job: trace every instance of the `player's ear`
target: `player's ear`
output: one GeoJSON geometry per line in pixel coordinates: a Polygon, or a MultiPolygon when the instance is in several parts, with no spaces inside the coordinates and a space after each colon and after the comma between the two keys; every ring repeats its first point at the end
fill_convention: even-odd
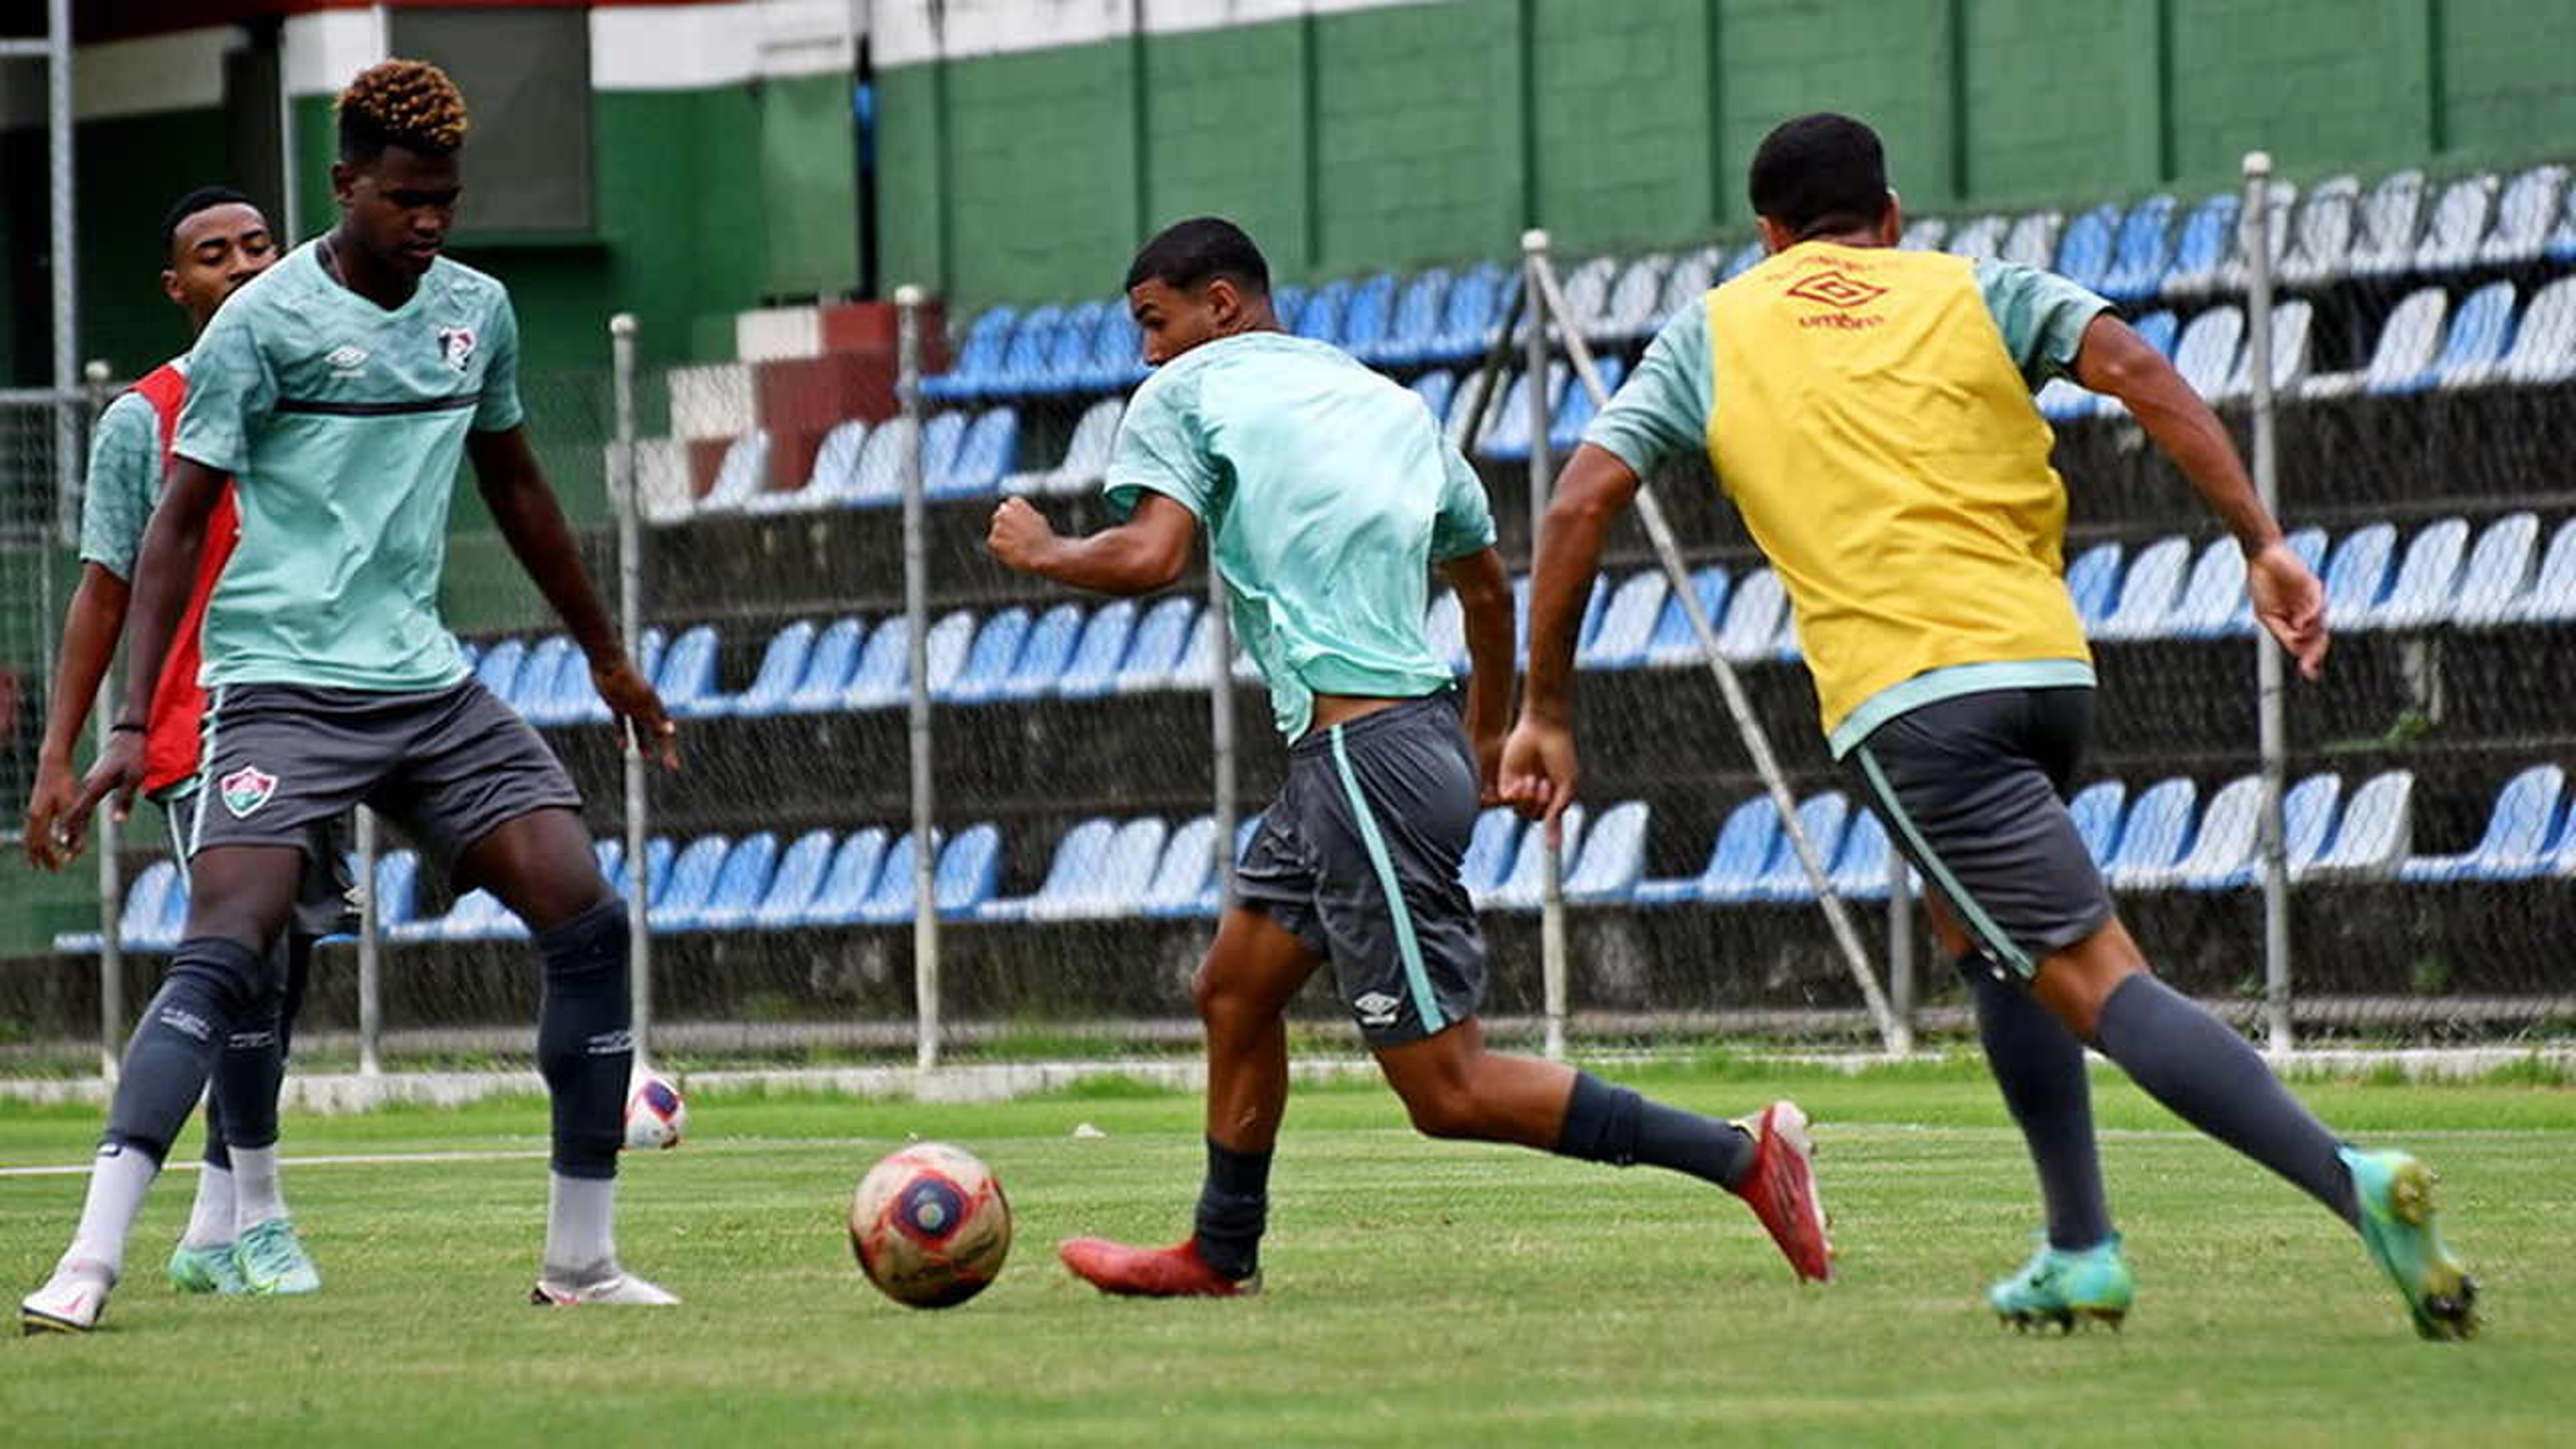
{"type": "Polygon", "coordinates": [[[330,167],[330,176],[335,200],[344,208],[354,201],[354,189],[358,176],[358,168],[345,161],[337,161],[330,167]]]}
{"type": "Polygon", "coordinates": [[[165,268],[160,275],[161,284],[165,295],[170,301],[183,307],[188,306],[188,300],[181,288],[177,270],[165,268]]]}
{"type": "Polygon", "coordinates": [[[1243,299],[1240,290],[1230,278],[1218,275],[1205,283],[1203,294],[1217,329],[1221,334],[1235,326],[1243,314],[1243,299]]]}
{"type": "Polygon", "coordinates": [[[1757,216],[1757,231],[1767,254],[1776,254],[1795,244],[1796,240],[1795,234],[1787,227],[1767,216],[1757,216]]]}
{"type": "Polygon", "coordinates": [[[1886,200],[1879,221],[1879,241],[1881,245],[1892,247],[1898,244],[1903,232],[1903,218],[1901,198],[1892,186],[1887,192],[1886,200]]]}

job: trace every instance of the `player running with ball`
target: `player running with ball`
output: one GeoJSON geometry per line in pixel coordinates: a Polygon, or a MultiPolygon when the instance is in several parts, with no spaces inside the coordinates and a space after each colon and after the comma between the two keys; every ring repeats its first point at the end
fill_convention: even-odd
{"type": "MultiPolygon", "coordinates": [[[[168,1265],[171,1281],[183,1292],[290,1294],[318,1291],[321,1281],[288,1218],[277,1165],[277,1104],[289,1038],[318,939],[350,925],[349,887],[336,818],[313,821],[294,912],[269,968],[282,984],[274,1005],[236,1022],[216,1058],[206,1104],[204,1159],[188,1226],[168,1265]]],[[[27,855],[41,869],[61,869],[77,854],[70,811],[80,792],[71,757],[122,630],[143,532],[160,490],[190,372],[184,354],[155,369],[104,409],[93,441],[81,533],[82,574],[66,618],[62,657],[25,831],[27,855]]],[[[143,792],[160,806],[176,858],[185,861],[187,826],[204,799],[197,773],[205,694],[198,682],[198,634],[206,602],[237,541],[237,516],[228,492],[209,518],[186,610],[152,695],[148,722],[116,728],[143,736],[143,792]]],[[[162,288],[200,335],[225,300],[268,268],[280,255],[264,215],[239,192],[209,186],[177,200],[165,222],[162,288]]]]}
{"type": "Polygon", "coordinates": [[[1533,582],[1530,683],[1502,765],[1503,793],[1551,821],[1575,796],[1571,661],[1604,530],[1664,459],[1702,450],[1790,595],[1832,752],[1934,891],[1933,926],[1973,994],[1984,1048],[2037,1167],[2048,1217],[2039,1252],[1989,1293],[1998,1314],[2021,1323],[2124,1317],[2134,1292],[2100,1182],[2083,1049],[2089,1042],[2183,1119],[2290,1180],[2358,1230],[2427,1338],[2474,1332],[2474,1285],[2435,1233],[2428,1171],[2408,1154],[2346,1146],[2290,1096],[2243,1037],[2156,978],[2121,922],[2064,804],[2090,724],[2094,679],[2086,639],[2060,573],[2066,499],[2031,391],[2055,375],[2118,398],[2241,543],[2255,618],[2314,680],[2328,645],[2321,587],[2254,494],[2225,429],[2170,365],[2090,291],[2030,267],[1895,250],[1902,222],[1875,132],[1848,117],[1819,113],[1783,123],[1756,151],[1749,189],[1769,258],[1668,322],[1558,479],[1533,582]]]}
{"type": "Polygon", "coordinates": [[[1331,346],[1284,333],[1270,305],[1267,264],[1249,237],[1228,221],[1203,217],[1167,228],[1134,259],[1125,291],[1155,374],[1134,394],[1120,428],[1104,491],[1125,522],[1083,539],[1060,538],[1025,501],[1005,500],[991,522],[989,548],[1005,565],[1079,588],[1141,595],[1177,581],[1202,526],[1230,598],[1234,632],[1264,675],[1290,752],[1289,781],[1264,817],[1194,988],[1208,1048],[1207,1168],[1191,1238],[1158,1250],[1077,1238],[1059,1249],[1069,1269],[1108,1293],[1225,1296],[1256,1291],[1271,1159],[1288,1089],[1285,1007],[1328,958],[1363,1037],[1419,1130],[1430,1136],[1511,1143],[1620,1166],[1643,1162],[1695,1175],[1745,1197],[1802,1279],[1828,1278],[1831,1256],[1811,1179],[1803,1115],[1784,1101],[1737,1125],[1664,1106],[1561,1064],[1487,1052],[1476,1015],[1486,982],[1485,946],[1459,869],[1481,803],[1490,803],[1513,690],[1514,603],[1480,482],[1415,396],[1331,346]],[[1462,601],[1473,668],[1462,721],[1451,674],[1422,634],[1429,573],[1438,566],[1462,601]]]}
{"type": "Polygon", "coordinates": [[[535,731],[474,681],[436,609],[448,501],[461,457],[514,552],[590,658],[594,683],[634,745],[676,766],[673,725],[620,646],[521,429],[515,316],[499,282],[439,256],[455,212],[467,115],[447,76],[421,61],[387,61],[360,74],[338,99],[340,224],[236,293],[199,340],[166,490],[144,538],[127,638],[133,682],[115,735],[70,814],[75,824],[112,791],[122,812],[144,773],[141,733],[208,523],[232,476],[241,540],[205,612],[203,786],[189,829],[190,913],[168,975],[133,1032],[75,1238],[49,1281],[21,1304],[27,1331],[87,1331],[98,1322],[145,1194],[229,1033],[269,1009],[277,988],[268,949],[287,924],[314,825],[363,802],[396,821],[467,885],[486,887],[529,925],[545,968],[536,1057],[553,1099],[553,1162],[537,1303],[665,1304],[673,1296],[619,1268],[612,1237],[614,1172],[632,1055],[626,912],[597,869],[573,784],[535,731]]]}

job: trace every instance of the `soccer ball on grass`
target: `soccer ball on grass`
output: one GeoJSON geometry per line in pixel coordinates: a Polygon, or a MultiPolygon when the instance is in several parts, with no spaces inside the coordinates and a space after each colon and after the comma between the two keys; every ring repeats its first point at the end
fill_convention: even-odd
{"type": "Polygon", "coordinates": [[[1012,1218],[1000,1184],[980,1160],[955,1146],[920,1142],[883,1158],[861,1179],[853,1200],[848,1224],[858,1264],[871,1282],[895,1301],[919,1308],[950,1307],[974,1297],[997,1276],[1008,1253],[1012,1218]]]}

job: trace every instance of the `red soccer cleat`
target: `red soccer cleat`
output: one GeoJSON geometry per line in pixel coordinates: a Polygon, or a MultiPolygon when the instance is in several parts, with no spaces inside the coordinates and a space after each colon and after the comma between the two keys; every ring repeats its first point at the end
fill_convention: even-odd
{"type": "Polygon", "coordinates": [[[1209,1265],[1198,1253],[1194,1239],[1169,1248],[1138,1248],[1097,1238],[1074,1238],[1059,1243],[1058,1255],[1070,1271],[1106,1294],[1149,1297],[1231,1297],[1258,1293],[1261,1278],[1257,1272],[1242,1280],[1228,1278],[1209,1265]]]}
{"type": "Polygon", "coordinates": [[[1802,1281],[1830,1281],[1833,1249],[1827,1234],[1827,1219],[1814,1183],[1810,1163],[1813,1150],[1807,1131],[1808,1119],[1794,1103],[1782,1100],[1755,1116],[1736,1120],[1757,1142],[1753,1168],[1736,1192],[1745,1199],[1802,1281]]]}

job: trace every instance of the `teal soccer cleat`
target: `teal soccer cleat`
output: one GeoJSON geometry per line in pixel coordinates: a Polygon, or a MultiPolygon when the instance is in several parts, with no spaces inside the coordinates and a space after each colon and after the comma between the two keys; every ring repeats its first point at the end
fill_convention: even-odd
{"type": "Polygon", "coordinates": [[[321,1278],[287,1219],[279,1218],[258,1224],[242,1233],[236,1248],[236,1261],[246,1292],[257,1295],[292,1295],[319,1292],[321,1278]]]}
{"type": "Polygon", "coordinates": [[[174,1248],[168,1267],[169,1280],[179,1292],[195,1294],[241,1295],[249,1291],[236,1257],[236,1244],[228,1243],[203,1247],[191,1247],[183,1242],[174,1248]]]}
{"type": "Polygon", "coordinates": [[[2121,1252],[2121,1238],[2116,1234],[2089,1249],[2069,1251],[2051,1247],[2044,1241],[2019,1271],[1989,1288],[1988,1300],[2001,1321],[2026,1331],[2032,1324],[2053,1324],[2070,1334],[2081,1319],[2100,1321],[2118,1330],[2134,1300],[2134,1278],[2121,1252]]]}
{"type": "Polygon", "coordinates": [[[2467,1339],[2477,1332],[2476,1281],[2443,1243],[2436,1227],[2433,1191],[2436,1175],[2412,1155],[2394,1150],[2367,1152],[2347,1147],[2338,1152],[2351,1174],[2360,1213],[2360,1232],[2367,1250],[2404,1296],[2419,1336],[2430,1340],[2467,1339]]]}

